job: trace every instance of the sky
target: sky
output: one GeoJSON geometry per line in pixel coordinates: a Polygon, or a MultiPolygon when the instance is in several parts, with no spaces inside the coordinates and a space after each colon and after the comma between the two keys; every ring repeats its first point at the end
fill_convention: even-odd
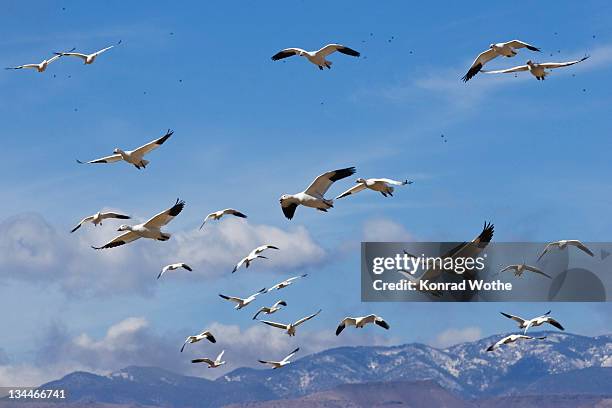
{"type": "MultiPolygon", "coordinates": [[[[608,86],[612,61],[612,4],[603,1],[547,2],[521,11],[510,5],[477,1],[467,10],[463,4],[349,1],[193,2],[136,2],[9,1],[0,17],[0,65],[9,66],[41,61],[64,49],[91,52],[122,41],[90,66],[68,57],[51,64],[44,74],[30,70],[0,71],[2,140],[0,226],[0,322],[5,329],[0,342],[0,385],[35,385],[76,370],[104,373],[132,364],[162,366],[188,375],[218,376],[187,363],[192,356],[214,355],[226,347],[227,370],[256,364],[256,358],[273,358],[299,344],[308,353],[340,345],[421,342],[441,347],[514,329],[496,311],[533,316],[551,309],[571,332],[586,335],[610,333],[612,307],[605,303],[555,304],[546,303],[494,304],[360,303],[360,241],[464,241],[478,234],[485,220],[495,223],[495,242],[548,241],[569,238],[609,242],[612,222],[607,215],[612,202],[610,150],[612,88],[608,86]],[[389,199],[367,191],[344,199],[326,214],[299,207],[292,222],[283,217],[277,198],[303,190],[318,173],[354,165],[358,176],[415,180],[389,199]],[[141,240],[125,247],[96,253],[90,247],[113,237],[120,222],[68,232],[80,219],[101,209],[120,210],[142,221],[173,204],[177,196],[186,201],[186,208],[167,228],[174,238],[164,243],[141,240]],[[541,61],[570,60],[591,55],[584,63],[552,73],[544,82],[527,74],[499,76],[481,74],[465,85],[460,80],[477,54],[491,43],[519,38],[543,49],[537,56],[523,49],[516,58],[491,62],[491,68],[516,66],[531,58],[541,61]],[[131,149],[163,135],[170,128],[176,133],[148,158],[152,163],[142,172],[124,163],[84,166],[74,162],[106,156],[116,147],[131,149]],[[269,57],[286,46],[315,50],[334,41],[361,51],[361,58],[332,54],[333,69],[322,71],[299,57],[273,63],[269,57]],[[304,325],[295,340],[251,320],[256,308],[283,298],[290,306],[273,317],[284,322],[323,309],[321,315],[304,325]],[[302,272],[310,276],[284,291],[263,296],[250,307],[238,312],[216,294],[243,296],[302,272]],[[369,313],[384,315],[392,328],[388,333],[375,329],[332,335],[340,318],[369,313]],[[232,266],[251,249],[268,242],[282,249],[248,269],[231,275],[232,266]],[[185,337],[208,327],[217,332],[218,345],[193,345],[182,356],[178,351],[185,337]],[[248,214],[248,220],[224,219],[197,230],[206,213],[231,206],[248,214]],[[194,272],[178,272],[155,280],[161,266],[179,260],[193,265],[194,272]]],[[[333,185],[330,197],[353,184],[351,179],[333,185]]]]}

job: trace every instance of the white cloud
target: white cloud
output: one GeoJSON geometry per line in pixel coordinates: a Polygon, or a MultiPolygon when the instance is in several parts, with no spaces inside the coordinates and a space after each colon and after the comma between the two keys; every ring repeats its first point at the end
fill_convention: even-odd
{"type": "Polygon", "coordinates": [[[468,342],[474,341],[482,338],[482,332],[480,328],[472,326],[460,329],[454,328],[450,328],[440,333],[435,339],[432,343],[432,346],[440,348],[445,348],[459,343],[468,342]]]}
{"type": "Polygon", "coordinates": [[[4,279],[32,281],[46,285],[50,282],[57,284],[65,293],[81,296],[139,292],[145,294],[152,290],[158,270],[165,264],[179,261],[188,263],[195,268],[194,276],[208,279],[231,271],[234,264],[256,246],[267,243],[278,246],[281,250],[273,253],[262,267],[273,270],[295,270],[320,264],[325,259],[325,252],[313,239],[305,227],[299,226],[287,230],[265,225],[254,225],[244,221],[231,219],[208,226],[203,231],[195,230],[175,233],[170,241],[164,243],[147,240],[140,240],[132,244],[107,250],[95,251],[89,247],[93,244],[99,245],[115,236],[117,224],[111,221],[100,227],[85,226],[73,234],[55,229],[38,214],[24,214],[6,220],[0,224],[0,275],[4,279]]]}
{"type": "Polygon", "coordinates": [[[388,219],[382,218],[376,218],[365,221],[363,228],[363,242],[403,242],[412,241],[414,238],[403,226],[388,219]]]}

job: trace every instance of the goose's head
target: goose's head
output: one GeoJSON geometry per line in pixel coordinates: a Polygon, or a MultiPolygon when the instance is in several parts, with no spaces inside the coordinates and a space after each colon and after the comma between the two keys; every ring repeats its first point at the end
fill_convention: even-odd
{"type": "Polygon", "coordinates": [[[117,148],[116,147],[113,151],[114,154],[119,154],[121,153],[121,149],[117,148]]]}
{"type": "Polygon", "coordinates": [[[120,226],[117,231],[122,232],[126,231],[130,231],[131,229],[132,228],[128,225],[124,224],[120,226]]]}
{"type": "Polygon", "coordinates": [[[526,63],[526,65],[531,66],[534,64],[532,60],[527,60],[526,63]]]}
{"type": "Polygon", "coordinates": [[[360,177],[361,178],[357,178],[356,181],[356,183],[365,183],[366,181],[365,179],[360,177]]]}
{"type": "Polygon", "coordinates": [[[495,48],[495,44],[490,44],[489,47],[490,49],[494,49],[495,48]]]}
{"type": "Polygon", "coordinates": [[[286,194],[285,194],[281,195],[281,196],[279,200],[281,203],[286,200],[290,198],[290,195],[286,194]]]}

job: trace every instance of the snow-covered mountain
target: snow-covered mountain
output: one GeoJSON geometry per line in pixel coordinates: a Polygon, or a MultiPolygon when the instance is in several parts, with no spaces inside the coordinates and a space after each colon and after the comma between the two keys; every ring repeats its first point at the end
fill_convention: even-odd
{"type": "Polygon", "coordinates": [[[343,384],[372,383],[405,383],[429,380],[462,399],[486,399],[517,394],[544,395],[565,393],[612,396],[612,336],[587,337],[557,332],[546,332],[547,340],[519,342],[492,352],[485,352],[486,348],[504,335],[500,335],[440,350],[420,343],[386,347],[341,347],[306,356],[279,370],[242,368],[233,371],[214,381],[181,375],[153,367],[129,367],[107,376],[78,372],[70,374],[60,380],[45,384],[40,388],[65,388],[71,401],[175,407],[215,407],[233,403],[297,398],[334,389],[343,384]]]}
{"type": "Polygon", "coordinates": [[[218,379],[217,382],[236,382],[261,384],[283,398],[297,396],[325,390],[340,384],[382,381],[404,381],[433,380],[446,389],[468,397],[509,394],[542,377],[592,367],[612,367],[612,336],[588,337],[556,332],[546,332],[547,340],[519,342],[492,352],[485,352],[486,348],[504,335],[498,335],[473,342],[460,344],[446,349],[439,349],[421,344],[411,344],[389,347],[345,347],[332,349],[305,357],[281,370],[264,372],[248,368],[237,369],[218,379]]]}

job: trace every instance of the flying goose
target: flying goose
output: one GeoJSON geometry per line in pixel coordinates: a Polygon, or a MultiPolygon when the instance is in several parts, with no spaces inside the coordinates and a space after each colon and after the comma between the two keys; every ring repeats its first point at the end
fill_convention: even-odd
{"type": "Polygon", "coordinates": [[[193,271],[193,269],[188,265],[184,263],[173,263],[175,264],[170,264],[163,267],[163,268],[158,275],[157,278],[158,279],[164,274],[169,271],[173,271],[182,268],[186,269],[188,271],[193,271]]]}
{"type": "Polygon", "coordinates": [[[499,272],[502,273],[506,271],[513,270],[516,277],[521,277],[525,271],[529,271],[538,274],[540,274],[552,280],[552,277],[539,269],[533,266],[523,263],[521,264],[516,264],[508,265],[499,272]]]}
{"type": "Polygon", "coordinates": [[[530,49],[528,50],[539,52],[540,49],[519,40],[514,40],[503,43],[491,44],[487,50],[478,55],[468,71],[462,79],[465,83],[468,81],[478,73],[486,63],[499,56],[510,57],[517,55],[516,49],[525,48],[530,49]]]}
{"type": "Polygon", "coordinates": [[[272,365],[273,369],[281,368],[282,367],[292,362],[289,359],[293,357],[299,350],[299,347],[294,350],[282,360],[280,361],[272,361],[258,360],[260,363],[272,365]]]}
{"type": "MultiPolygon", "coordinates": [[[[492,239],[494,232],[494,225],[485,221],[483,229],[480,234],[471,241],[462,243],[440,256],[442,259],[451,258],[455,259],[460,258],[470,258],[475,259],[486,247],[492,239]]],[[[434,265],[426,271],[419,277],[415,277],[411,271],[398,270],[405,278],[413,282],[426,281],[434,282],[444,273],[460,274],[452,269],[439,268],[434,262],[434,265]]],[[[475,273],[469,270],[467,270],[461,274],[473,279],[475,273]]],[[[442,296],[442,292],[438,291],[426,291],[432,295],[438,297],[442,296]]],[[[403,252],[409,257],[417,257],[405,251],[403,252]]]]}
{"type": "Polygon", "coordinates": [[[112,155],[85,162],[77,160],[78,163],[83,164],[112,163],[123,160],[133,165],[139,170],[146,167],[150,161],[143,159],[144,156],[160,146],[169,138],[173,135],[173,131],[169,129],[165,135],[133,150],[125,151],[119,148],[115,148],[112,155]]]}
{"type": "Polygon", "coordinates": [[[504,316],[513,320],[517,322],[519,328],[524,329],[524,335],[530,327],[536,327],[541,325],[547,323],[563,331],[565,330],[563,326],[556,320],[550,316],[551,311],[549,311],[541,316],[526,320],[518,316],[508,314],[501,312],[500,313],[504,316]]]}
{"type": "Polygon", "coordinates": [[[295,322],[289,324],[285,324],[279,323],[263,320],[261,322],[271,326],[285,330],[289,336],[295,336],[296,332],[296,328],[303,323],[313,318],[321,312],[321,308],[319,311],[311,315],[305,317],[295,322]]]}
{"type": "Polygon", "coordinates": [[[7,67],[4,69],[9,70],[17,70],[27,68],[31,68],[35,69],[39,72],[41,73],[45,71],[47,69],[48,65],[55,61],[61,57],[61,55],[54,55],[54,56],[48,59],[46,59],[41,62],[37,64],[34,63],[21,65],[12,67],[7,67]]]}
{"type": "Polygon", "coordinates": [[[247,269],[251,262],[258,258],[268,259],[266,256],[258,255],[267,249],[272,249],[279,250],[278,247],[271,245],[267,244],[258,247],[252,250],[247,256],[243,258],[237,263],[232,271],[233,274],[235,272],[244,264],[247,269]]]}
{"type": "Polygon", "coordinates": [[[180,350],[182,352],[187,344],[193,344],[205,339],[211,342],[212,343],[216,343],[216,340],[210,331],[204,331],[199,334],[190,336],[187,337],[180,350]]]}
{"type": "Polygon", "coordinates": [[[357,328],[362,328],[369,323],[373,323],[383,328],[388,330],[390,327],[386,321],[382,318],[374,314],[369,315],[360,317],[346,317],[341,321],[336,330],[336,337],[344,330],[346,326],[354,326],[357,328]]]}
{"type": "Polygon", "coordinates": [[[358,178],[356,181],[357,185],[354,186],[343,193],[336,197],[336,200],[361,191],[367,189],[380,192],[385,197],[389,196],[393,196],[394,188],[390,185],[397,185],[399,186],[414,183],[411,181],[406,180],[402,181],[397,181],[390,179],[383,178],[379,179],[370,179],[358,178]]]}
{"type": "Polygon", "coordinates": [[[272,314],[281,309],[280,305],[281,306],[287,306],[286,302],[282,300],[280,300],[270,307],[261,307],[258,311],[253,317],[254,318],[251,319],[256,320],[258,315],[261,313],[268,315],[272,314]]]}
{"type": "Polygon", "coordinates": [[[501,70],[485,71],[481,71],[488,74],[513,73],[523,71],[528,71],[538,80],[544,80],[547,75],[550,73],[545,70],[570,66],[581,62],[589,58],[587,55],[579,60],[557,63],[553,62],[545,63],[536,63],[530,60],[526,61],[526,65],[517,66],[512,68],[501,70]]]}
{"type": "MultiPolygon", "coordinates": [[[[74,52],[72,52],[74,49],[68,52],[56,52],[55,54],[58,56],[70,56],[77,57],[82,59],[86,65],[91,64],[95,61],[98,56],[114,47],[115,45],[112,45],[90,54],[86,54],[74,52]]],[[[116,45],[118,45],[122,42],[120,40],[116,45]]]]}
{"type": "Polygon", "coordinates": [[[112,218],[115,219],[129,219],[132,217],[125,215],[121,214],[112,212],[103,212],[99,211],[94,214],[84,218],[70,231],[72,233],[79,229],[84,223],[91,222],[95,226],[102,225],[103,220],[112,218]]]}
{"type": "Polygon", "coordinates": [[[279,290],[291,285],[295,280],[306,277],[309,274],[302,274],[304,275],[296,276],[292,277],[276,284],[268,289],[268,291],[273,290],[279,290]]]}
{"type": "Polygon", "coordinates": [[[326,172],[318,176],[305,191],[295,194],[283,194],[280,198],[280,202],[282,210],[286,218],[292,219],[296,210],[298,205],[303,205],[308,207],[315,208],[320,211],[326,212],[328,209],[333,207],[333,200],[324,198],[324,195],[334,182],[350,176],[355,173],[355,167],[350,167],[326,172]]]}
{"type": "Polygon", "coordinates": [[[563,250],[570,246],[574,246],[586,253],[592,257],[594,256],[594,253],[579,240],[559,240],[561,241],[552,242],[547,244],[542,252],[539,256],[537,260],[538,261],[551,249],[556,246],[559,250],[563,250]]]}
{"type": "Polygon", "coordinates": [[[266,292],[266,288],[264,288],[259,291],[254,294],[253,294],[246,298],[241,298],[228,296],[221,294],[218,295],[222,298],[236,303],[235,309],[239,310],[248,305],[260,294],[266,292]]]}
{"type": "Polygon", "coordinates": [[[222,365],[226,364],[226,362],[221,360],[224,353],[224,349],[216,358],[214,361],[208,358],[200,358],[191,360],[192,363],[204,363],[208,364],[208,368],[216,368],[222,365]]]}
{"type": "Polygon", "coordinates": [[[200,228],[201,229],[202,229],[208,219],[218,220],[225,215],[233,215],[237,217],[243,218],[247,218],[248,217],[244,214],[234,209],[228,208],[227,209],[221,210],[208,214],[204,220],[200,228]]]}
{"type": "Polygon", "coordinates": [[[117,231],[125,232],[114,239],[100,247],[96,247],[92,246],[92,248],[97,250],[117,247],[134,241],[140,238],[145,238],[163,241],[168,241],[172,235],[161,231],[161,227],[165,226],[175,218],[183,210],[185,203],[184,201],[177,199],[175,204],[170,208],[161,212],[143,223],[132,226],[126,225],[121,225],[117,231]]]}
{"type": "Polygon", "coordinates": [[[503,338],[494,344],[488,347],[486,351],[491,352],[505,344],[509,344],[521,340],[532,340],[530,339],[544,340],[547,336],[537,337],[533,337],[521,334],[512,334],[503,338]]]}
{"type": "Polygon", "coordinates": [[[312,63],[317,66],[322,71],[324,67],[331,69],[332,62],[325,59],[327,56],[337,51],[343,54],[355,57],[359,57],[360,53],[346,46],[338,44],[329,44],[316,51],[308,51],[298,48],[288,48],[280,51],[270,58],[275,61],[297,55],[305,57],[312,63]]]}

